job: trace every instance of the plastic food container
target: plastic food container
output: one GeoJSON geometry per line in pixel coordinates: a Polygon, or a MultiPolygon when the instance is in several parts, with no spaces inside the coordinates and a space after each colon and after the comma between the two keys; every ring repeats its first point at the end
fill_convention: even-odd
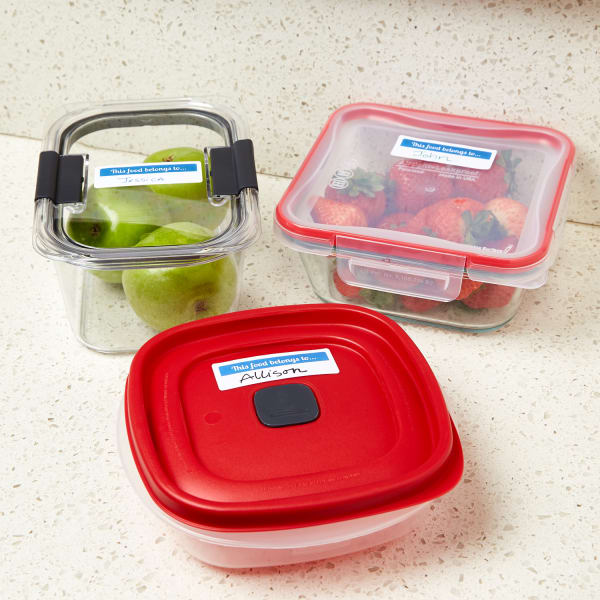
{"type": "Polygon", "coordinates": [[[463,460],[460,442],[431,369],[412,341],[391,319],[363,307],[321,304],[255,309],[184,324],[155,336],[138,351],[131,365],[119,427],[120,452],[127,475],[143,503],[178,534],[188,551],[204,562],[226,567],[251,567],[300,562],[347,553],[390,540],[414,528],[428,503],[452,489],[462,476],[463,460]]]}
{"type": "Polygon", "coordinates": [[[478,331],[498,328],[512,318],[518,309],[523,290],[541,287],[554,260],[565,219],[564,190],[574,156],[574,146],[564,134],[548,128],[440,114],[369,104],[356,104],[340,108],[329,119],[276,209],[276,230],[285,244],[299,251],[316,294],[325,301],[366,305],[396,318],[478,331]]]}
{"type": "Polygon", "coordinates": [[[39,253],[55,262],[69,320],[76,337],[86,346],[104,352],[134,351],[156,332],[179,323],[236,310],[243,273],[243,251],[260,236],[257,184],[252,144],[239,117],[227,108],[192,99],[175,99],[65,107],[47,130],[39,160],[34,219],[34,247],[39,253]]]}

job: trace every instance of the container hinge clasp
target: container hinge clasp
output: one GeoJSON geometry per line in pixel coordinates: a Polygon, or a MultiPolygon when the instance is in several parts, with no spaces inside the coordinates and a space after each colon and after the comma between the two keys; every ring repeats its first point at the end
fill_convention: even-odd
{"type": "Polygon", "coordinates": [[[60,155],[54,151],[44,151],[40,153],[35,194],[35,200],[48,199],[55,204],[75,204],[83,202],[83,188],[88,162],[88,155],[60,155]]]}
{"type": "Polygon", "coordinates": [[[205,150],[210,168],[207,179],[207,185],[208,195],[211,200],[217,200],[225,199],[231,196],[238,196],[244,188],[258,189],[256,170],[254,158],[253,143],[249,138],[235,141],[231,146],[209,148],[205,150]]]}

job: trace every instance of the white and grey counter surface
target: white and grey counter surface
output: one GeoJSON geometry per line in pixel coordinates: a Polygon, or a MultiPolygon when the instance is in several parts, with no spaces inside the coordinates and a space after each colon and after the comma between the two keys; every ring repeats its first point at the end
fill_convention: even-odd
{"type": "MultiPolygon", "coordinates": [[[[0,135],[3,151],[4,217],[0,223],[4,254],[1,264],[0,327],[2,331],[0,453],[0,526],[2,599],[11,600],[46,598],[144,598],[176,600],[242,598],[296,599],[323,598],[490,598],[540,600],[571,598],[590,600],[598,597],[600,567],[598,557],[600,488],[598,482],[600,382],[599,366],[600,227],[568,222],[564,242],[546,287],[526,293],[519,313],[507,326],[491,334],[470,334],[415,325],[402,325],[428,359],[440,383],[464,445],[465,469],[463,482],[447,496],[433,503],[421,527],[406,537],[363,552],[329,560],[275,568],[229,571],[204,565],[182,551],[163,525],[147,514],[131,490],[121,468],[116,447],[116,419],[131,355],[100,355],[77,344],[69,328],[53,267],[31,249],[32,190],[39,142],[0,135]]],[[[264,219],[264,238],[247,255],[242,308],[316,301],[298,256],[272,237],[272,210],[290,180],[280,177],[260,176],[261,206],[264,219]]]]}

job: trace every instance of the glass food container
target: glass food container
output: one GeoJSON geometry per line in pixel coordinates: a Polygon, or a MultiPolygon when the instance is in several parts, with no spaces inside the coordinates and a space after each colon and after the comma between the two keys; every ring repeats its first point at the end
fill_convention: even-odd
{"type": "Polygon", "coordinates": [[[134,351],[156,332],[183,322],[236,310],[243,274],[243,251],[258,239],[260,232],[257,184],[252,144],[239,117],[229,109],[198,100],[186,98],[65,107],[47,130],[40,156],[35,200],[34,247],[39,253],[55,262],[68,318],[76,336],[84,345],[102,352],[134,351]]]}
{"type": "Polygon", "coordinates": [[[524,290],[542,287],[556,255],[566,215],[565,189],[574,156],[574,146],[564,134],[548,128],[368,104],[355,104],[340,108],[331,116],[275,210],[275,228],[284,244],[299,252],[315,292],[322,300],[365,305],[400,320],[412,320],[473,331],[496,329],[509,321],[517,312],[524,290]]]}
{"type": "Polygon", "coordinates": [[[159,334],[141,348],[132,361],[118,427],[120,455],[129,480],[144,505],[173,531],[187,550],[202,561],[229,568],[277,565],[325,558],[384,543],[414,529],[427,514],[430,501],[447,493],[460,481],[463,468],[462,447],[439,386],[427,362],[407,334],[390,319],[367,308],[339,304],[322,304],[264,308],[234,313],[188,323],[159,334]]]}

